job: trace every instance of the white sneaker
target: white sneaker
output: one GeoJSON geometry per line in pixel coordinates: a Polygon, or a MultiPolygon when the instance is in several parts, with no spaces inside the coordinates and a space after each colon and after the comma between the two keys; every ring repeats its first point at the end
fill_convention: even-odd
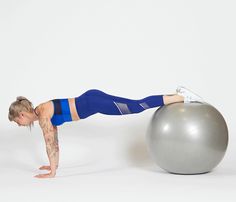
{"type": "Polygon", "coordinates": [[[197,102],[205,103],[203,99],[204,98],[202,98],[198,95],[186,88],[182,86],[178,86],[176,90],[177,94],[184,97],[184,103],[197,102]]]}

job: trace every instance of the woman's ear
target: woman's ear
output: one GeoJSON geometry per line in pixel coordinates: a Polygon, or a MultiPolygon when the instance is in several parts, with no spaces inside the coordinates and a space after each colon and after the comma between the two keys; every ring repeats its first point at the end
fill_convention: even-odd
{"type": "Polygon", "coordinates": [[[19,114],[19,118],[24,117],[24,112],[20,112],[19,114]]]}

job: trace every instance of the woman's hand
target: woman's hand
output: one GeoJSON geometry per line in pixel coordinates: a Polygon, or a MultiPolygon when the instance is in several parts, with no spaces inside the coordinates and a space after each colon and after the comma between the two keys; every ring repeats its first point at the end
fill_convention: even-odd
{"type": "MultiPolygon", "coordinates": [[[[38,169],[41,170],[46,170],[51,171],[51,167],[49,166],[42,166],[38,169]]],[[[58,167],[58,165],[56,165],[56,170],[58,167]]]]}
{"type": "MultiPolygon", "coordinates": [[[[51,178],[55,177],[55,174],[57,173],[53,172],[49,172],[51,173],[41,174],[36,175],[33,177],[42,178],[51,178]]],[[[38,169],[41,170],[46,170],[51,171],[51,167],[49,166],[42,166],[38,169]]],[[[58,166],[55,167],[58,168],[58,166]]]]}
{"type": "Polygon", "coordinates": [[[42,166],[38,169],[41,170],[46,170],[51,171],[51,167],[49,166],[42,166]]]}
{"type": "Polygon", "coordinates": [[[35,175],[34,177],[41,178],[54,178],[56,174],[51,172],[50,173],[42,174],[35,175]]]}

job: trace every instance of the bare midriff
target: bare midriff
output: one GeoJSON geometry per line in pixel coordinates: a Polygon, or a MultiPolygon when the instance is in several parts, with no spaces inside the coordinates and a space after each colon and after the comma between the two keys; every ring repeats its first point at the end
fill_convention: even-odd
{"type": "Polygon", "coordinates": [[[80,119],[79,115],[78,115],[75,103],[75,98],[68,98],[69,105],[70,109],[71,115],[72,120],[75,121],[80,119]]]}

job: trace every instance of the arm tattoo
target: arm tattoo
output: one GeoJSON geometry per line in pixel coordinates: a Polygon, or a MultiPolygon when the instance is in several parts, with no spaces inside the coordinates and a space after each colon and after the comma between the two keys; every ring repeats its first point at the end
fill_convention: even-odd
{"type": "Polygon", "coordinates": [[[46,146],[47,152],[50,157],[52,157],[56,158],[56,153],[59,152],[58,140],[57,135],[57,131],[55,131],[53,135],[54,136],[49,135],[45,137],[46,139],[46,146]]]}
{"type": "Polygon", "coordinates": [[[51,123],[49,118],[41,118],[39,121],[39,123],[41,127],[42,128],[44,133],[49,133],[54,132],[55,129],[51,123]]]}
{"type": "Polygon", "coordinates": [[[41,118],[39,121],[39,123],[43,131],[45,141],[46,145],[46,149],[50,162],[51,160],[54,164],[58,165],[58,154],[59,150],[58,141],[58,135],[57,128],[52,125],[49,118],[41,118]]]}

